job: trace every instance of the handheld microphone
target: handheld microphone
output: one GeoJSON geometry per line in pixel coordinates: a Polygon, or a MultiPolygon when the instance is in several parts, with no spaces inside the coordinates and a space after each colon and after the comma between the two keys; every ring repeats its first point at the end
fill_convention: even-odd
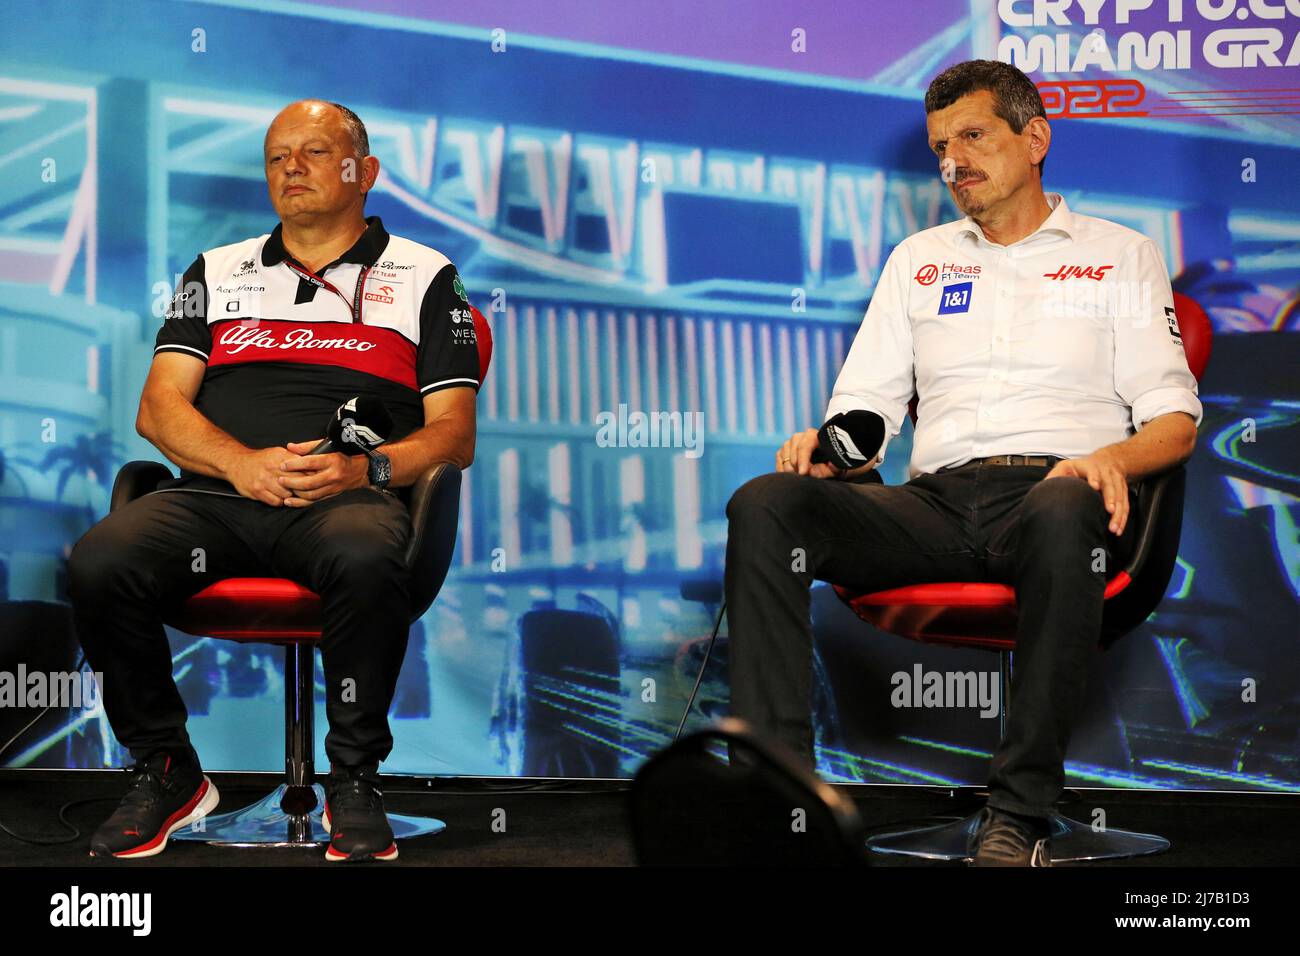
{"type": "Polygon", "coordinates": [[[382,400],[366,396],[357,396],[341,405],[333,415],[326,429],[326,438],[311,450],[309,454],[325,454],[337,451],[348,455],[369,454],[371,449],[386,441],[393,424],[392,417],[382,400]]]}
{"type": "Polygon", "coordinates": [[[884,441],[885,427],[883,419],[877,413],[866,410],[855,410],[834,415],[818,431],[819,446],[813,451],[810,459],[811,463],[828,463],[843,470],[851,470],[873,462],[884,441]]]}

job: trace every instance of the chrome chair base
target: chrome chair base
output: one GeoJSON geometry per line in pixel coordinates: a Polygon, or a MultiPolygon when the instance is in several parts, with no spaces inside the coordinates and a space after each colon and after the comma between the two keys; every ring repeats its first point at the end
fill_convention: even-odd
{"type": "MultiPolygon", "coordinates": [[[[1112,829],[1097,831],[1088,825],[1056,813],[1052,815],[1049,853],[1053,864],[1124,858],[1158,853],[1169,849],[1169,841],[1159,836],[1112,829]]],[[[977,812],[955,822],[877,835],[867,839],[867,848],[876,853],[909,856],[938,861],[969,861],[971,857],[971,843],[980,818],[977,812]]]]}
{"type": "MultiPolygon", "coordinates": [[[[206,817],[172,834],[170,839],[204,842],[211,845],[245,847],[319,847],[328,844],[330,838],[321,821],[325,798],[323,786],[317,782],[309,787],[290,787],[284,784],[257,802],[240,810],[206,817]]],[[[442,832],[447,825],[439,819],[388,813],[388,819],[397,840],[442,832]]]]}

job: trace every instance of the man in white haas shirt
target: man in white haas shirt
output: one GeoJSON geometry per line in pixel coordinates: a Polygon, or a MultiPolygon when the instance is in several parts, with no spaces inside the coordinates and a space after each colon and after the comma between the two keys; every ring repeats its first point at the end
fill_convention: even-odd
{"type": "Polygon", "coordinates": [[[439,251],[387,232],[378,216],[364,217],[364,202],[380,171],[361,119],[342,105],[307,99],[284,108],[266,132],[263,161],[271,203],[280,221],[270,233],[203,252],[184,274],[156,339],[154,360],[142,394],[136,429],[182,469],[180,477],[116,510],[79,539],[69,561],[69,588],[79,637],[93,668],[105,674],[105,709],[115,734],[136,760],[126,798],[90,839],[91,854],[128,859],[158,854],[176,829],[205,815],[218,801],[186,732],[186,709],[175,683],[158,606],[194,593],[221,577],[290,577],[320,595],[330,771],[324,811],[331,837],[326,860],[396,859],[398,852],[384,808],[376,770],[394,746],[387,718],[410,631],[406,550],[412,531],[405,492],[436,461],[468,467],[473,458],[480,365],[472,314],[456,269],[439,251]],[[385,404],[393,428],[375,457],[312,453],[336,409],[359,395],[385,404]],[[204,570],[192,567],[196,545],[205,551],[204,570]]]}
{"type": "Polygon", "coordinates": [[[1159,251],[1151,239],[1118,224],[1071,212],[1061,195],[1043,192],[1041,176],[1051,134],[1040,96],[1028,76],[994,60],[954,65],[934,80],[925,97],[929,143],[964,219],[925,230],[901,242],[889,256],[830,400],[821,446],[855,453],[814,460],[820,431],[810,428],[791,437],[775,455],[775,472],[747,482],[730,500],[726,579],[733,712],[812,759],[810,585],[815,578],[866,592],[936,581],[997,581],[1015,586],[1018,609],[1016,672],[1006,733],[995,755],[974,858],[978,866],[1045,863],[1046,820],[1063,788],[1065,751],[1100,634],[1105,574],[1096,570],[1095,549],[1105,548],[1113,564],[1131,553],[1131,484],[1187,461],[1203,414],[1174,317],[1170,282],[1159,251]],[[898,434],[915,389],[919,404],[908,482],[898,487],[863,481],[864,474],[883,462],[888,438],[898,434]],[[796,547],[807,562],[791,562],[796,547]]]}

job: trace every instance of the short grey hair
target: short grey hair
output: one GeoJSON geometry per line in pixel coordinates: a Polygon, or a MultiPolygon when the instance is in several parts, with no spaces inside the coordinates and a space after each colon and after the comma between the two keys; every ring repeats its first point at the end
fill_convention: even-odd
{"type": "MultiPolygon", "coordinates": [[[[950,67],[937,76],[928,87],[924,100],[926,114],[948,107],[962,97],[977,91],[986,90],[993,93],[995,114],[1006,121],[1013,132],[1019,135],[1034,116],[1047,118],[1040,94],[1031,79],[1024,73],[1010,64],[992,60],[969,60],[950,67]]],[[[1045,165],[1045,158],[1038,163],[1041,178],[1045,165]]]]}
{"type": "Polygon", "coordinates": [[[339,103],[331,102],[330,105],[339,110],[343,117],[344,125],[352,142],[355,157],[359,160],[369,155],[369,144],[367,130],[362,120],[353,110],[339,103]]]}

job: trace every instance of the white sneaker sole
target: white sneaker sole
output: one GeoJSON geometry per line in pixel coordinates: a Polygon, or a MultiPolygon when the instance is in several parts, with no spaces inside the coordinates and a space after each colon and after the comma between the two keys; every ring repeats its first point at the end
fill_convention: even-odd
{"type": "MultiPolygon", "coordinates": [[[[398,858],[398,849],[394,839],[388,849],[381,853],[370,854],[360,857],[352,857],[335,851],[332,844],[326,850],[325,859],[330,862],[341,862],[350,860],[356,862],[372,859],[382,861],[390,861],[398,858]]],[[[327,833],[332,833],[331,828],[328,807],[327,805],[322,815],[322,824],[327,833]]]]}
{"type": "Polygon", "coordinates": [[[171,835],[181,828],[207,816],[218,805],[220,798],[218,790],[208,777],[204,774],[203,783],[197,796],[191,803],[176,812],[181,815],[172,821],[153,839],[139,848],[112,853],[112,857],[120,859],[141,859],[157,855],[164,850],[171,835]]]}

